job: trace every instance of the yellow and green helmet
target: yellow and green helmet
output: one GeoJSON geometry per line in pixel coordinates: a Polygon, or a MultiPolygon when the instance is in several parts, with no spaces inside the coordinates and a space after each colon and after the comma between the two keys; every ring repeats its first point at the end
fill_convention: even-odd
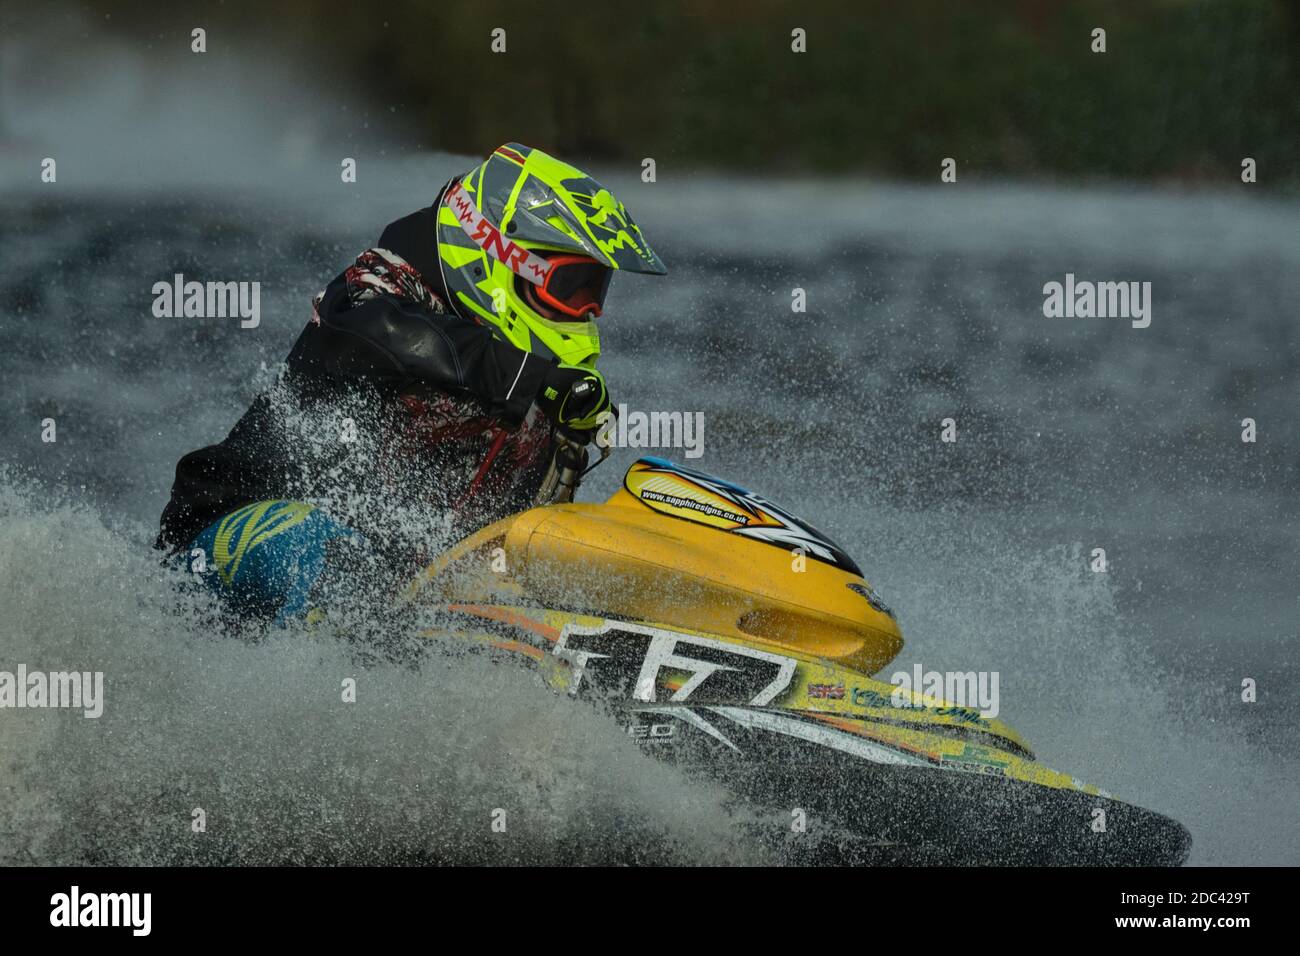
{"type": "Polygon", "coordinates": [[[493,324],[516,346],[533,352],[534,337],[564,364],[593,366],[600,349],[596,323],[614,270],[663,275],[667,270],[621,202],[589,175],[538,150],[510,142],[494,151],[487,161],[448,183],[438,210],[437,243],[442,276],[454,309],[465,317],[475,317],[493,324]]]}

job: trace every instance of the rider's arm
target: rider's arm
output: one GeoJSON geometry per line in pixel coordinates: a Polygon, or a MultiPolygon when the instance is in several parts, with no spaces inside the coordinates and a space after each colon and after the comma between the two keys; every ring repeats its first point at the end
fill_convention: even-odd
{"type": "Polygon", "coordinates": [[[287,360],[292,376],[324,376],[337,380],[365,380],[402,389],[417,383],[476,395],[495,416],[511,426],[520,423],[538,394],[551,363],[494,336],[491,328],[449,313],[437,313],[421,305],[384,294],[349,307],[346,284],[341,277],[331,282],[317,308],[317,316],[302,334],[287,360]]]}

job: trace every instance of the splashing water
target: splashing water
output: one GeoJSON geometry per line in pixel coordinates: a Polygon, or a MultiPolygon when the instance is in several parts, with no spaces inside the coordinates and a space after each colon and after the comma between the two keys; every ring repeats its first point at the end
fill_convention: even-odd
{"type": "Polygon", "coordinates": [[[144,535],[111,530],[83,506],[41,503],[8,481],[0,492],[0,659],[8,669],[103,671],[105,710],[97,720],[66,710],[7,710],[0,721],[0,863],[20,863],[549,862],[761,862],[761,855],[738,841],[722,793],[685,780],[639,751],[612,721],[550,692],[534,676],[472,656],[441,655],[418,670],[389,665],[359,667],[346,646],[289,630],[256,643],[221,638],[202,597],[178,598],[175,583],[142,548],[144,535]],[[343,703],[343,679],[356,679],[356,703],[343,703]],[[203,810],[207,832],[194,833],[195,810],[203,810]],[[505,819],[505,832],[493,832],[494,819],[505,819]]]}

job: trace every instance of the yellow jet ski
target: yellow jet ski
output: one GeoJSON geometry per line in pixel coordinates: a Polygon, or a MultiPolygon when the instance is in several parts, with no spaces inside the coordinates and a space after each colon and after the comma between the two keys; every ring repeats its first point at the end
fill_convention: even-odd
{"type": "Polygon", "coordinates": [[[790,863],[861,863],[1177,865],[1186,859],[1192,840],[1184,827],[1168,817],[1123,803],[1100,789],[1042,765],[1017,731],[977,710],[871,678],[897,656],[904,642],[895,618],[845,551],[806,522],[739,486],[659,458],[641,458],[628,469],[621,488],[603,504],[572,502],[585,458],[579,445],[562,439],[537,506],[491,525],[457,543],[431,563],[404,595],[409,606],[435,610],[442,626],[422,632],[430,639],[464,641],[535,670],[559,693],[600,700],[646,750],[688,771],[721,780],[748,807],[773,819],[755,830],[777,844],[790,863]],[[803,839],[788,838],[797,820],[803,820],[803,839]]]}

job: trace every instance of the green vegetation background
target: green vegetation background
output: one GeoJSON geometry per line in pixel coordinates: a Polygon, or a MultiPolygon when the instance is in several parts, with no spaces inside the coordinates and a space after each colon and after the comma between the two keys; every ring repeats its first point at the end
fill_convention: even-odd
{"type": "Polygon", "coordinates": [[[408,144],[482,155],[504,139],[516,139],[574,158],[691,163],[757,174],[777,172],[855,173],[932,179],[943,156],[957,158],[962,176],[1043,176],[1238,181],[1243,156],[1257,159],[1262,184],[1297,186],[1300,179],[1300,4],[1290,0],[988,0],[725,0],[557,3],[534,0],[392,0],[360,4],[265,1],[169,7],[165,17],[106,2],[89,6],[113,11],[114,30],[207,28],[210,34],[256,35],[311,59],[327,89],[358,91],[405,122],[408,144]],[[489,53],[490,31],[507,30],[507,54],[489,53]],[[807,53],[791,52],[791,29],[807,30],[807,53]],[[1107,29],[1107,53],[1091,52],[1091,30],[1107,29]]]}

